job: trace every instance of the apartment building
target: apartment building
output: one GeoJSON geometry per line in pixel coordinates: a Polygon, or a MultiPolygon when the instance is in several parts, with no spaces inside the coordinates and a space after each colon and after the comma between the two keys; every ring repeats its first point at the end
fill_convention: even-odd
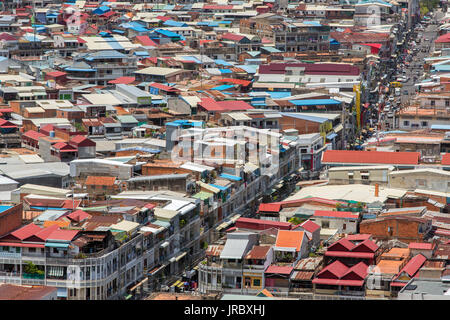
{"type": "Polygon", "coordinates": [[[136,69],[136,57],[132,55],[127,55],[115,50],[104,50],[85,53],[76,54],[72,55],[73,61],[71,65],[64,67],[62,71],[67,72],[67,80],[76,80],[91,84],[104,85],[109,81],[124,76],[131,76],[136,69]]]}

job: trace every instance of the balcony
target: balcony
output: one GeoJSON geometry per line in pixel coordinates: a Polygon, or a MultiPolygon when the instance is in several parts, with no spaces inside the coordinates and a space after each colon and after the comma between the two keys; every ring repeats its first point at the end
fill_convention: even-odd
{"type": "Polygon", "coordinates": [[[10,252],[2,251],[0,253],[0,258],[15,259],[20,259],[21,257],[21,253],[10,252]]]}

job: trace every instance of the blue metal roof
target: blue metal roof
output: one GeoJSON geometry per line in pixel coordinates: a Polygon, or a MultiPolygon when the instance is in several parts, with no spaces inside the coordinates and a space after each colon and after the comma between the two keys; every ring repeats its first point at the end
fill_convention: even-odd
{"type": "Polygon", "coordinates": [[[156,31],[155,29],[155,32],[168,37],[173,38],[181,38],[181,36],[176,33],[172,32],[168,30],[161,29],[157,29],[156,31]]]}
{"type": "Polygon", "coordinates": [[[218,65],[228,66],[232,66],[234,65],[224,60],[220,59],[217,59],[213,61],[218,65]]]}
{"type": "Polygon", "coordinates": [[[243,179],[240,177],[236,176],[223,173],[222,172],[219,176],[219,177],[227,179],[234,181],[240,181],[243,179]]]}
{"type": "Polygon", "coordinates": [[[229,69],[219,69],[219,71],[223,74],[228,74],[233,72],[229,69]]]}
{"type": "Polygon", "coordinates": [[[210,89],[212,90],[216,90],[220,91],[229,89],[235,87],[232,85],[222,85],[218,86],[210,89]]]}
{"type": "Polygon", "coordinates": [[[164,26],[175,27],[186,27],[189,26],[185,23],[173,20],[168,20],[163,23],[164,26]]]}
{"type": "Polygon", "coordinates": [[[279,99],[289,97],[292,95],[291,92],[287,91],[267,91],[267,92],[273,100],[274,99],[279,99]]]}
{"type": "Polygon", "coordinates": [[[327,139],[331,140],[335,138],[337,135],[336,133],[332,132],[333,133],[329,133],[326,137],[327,137],[327,139]]]}
{"type": "Polygon", "coordinates": [[[209,184],[209,185],[214,187],[222,191],[226,191],[229,187],[225,187],[213,184],[209,184]]]}
{"type": "Polygon", "coordinates": [[[432,124],[431,127],[432,131],[433,129],[440,130],[450,130],[450,125],[438,124],[432,124]]]}

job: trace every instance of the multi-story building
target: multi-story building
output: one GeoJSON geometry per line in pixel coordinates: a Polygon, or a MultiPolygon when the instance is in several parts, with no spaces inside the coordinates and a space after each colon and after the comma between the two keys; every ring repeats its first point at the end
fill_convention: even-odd
{"type": "Polygon", "coordinates": [[[105,85],[109,81],[124,76],[132,76],[134,71],[137,69],[136,64],[136,57],[132,55],[127,55],[114,50],[103,50],[94,52],[82,53],[77,55],[73,54],[73,63],[62,70],[67,72],[67,79],[82,81],[91,84],[105,85]]]}
{"type": "Polygon", "coordinates": [[[330,34],[330,27],[324,24],[314,21],[305,21],[301,22],[296,22],[290,23],[284,22],[273,26],[274,31],[275,47],[280,50],[286,52],[313,51],[328,51],[330,47],[330,42],[329,38],[330,34]]]}

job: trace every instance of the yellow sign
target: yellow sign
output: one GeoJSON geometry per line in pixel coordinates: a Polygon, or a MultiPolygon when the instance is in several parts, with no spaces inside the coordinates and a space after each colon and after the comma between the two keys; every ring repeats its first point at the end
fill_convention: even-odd
{"type": "Polygon", "coordinates": [[[360,108],[360,104],[361,86],[359,85],[354,85],[353,88],[353,92],[357,93],[356,94],[355,106],[356,108],[357,127],[359,130],[361,126],[361,122],[360,115],[361,113],[360,108]]]}

